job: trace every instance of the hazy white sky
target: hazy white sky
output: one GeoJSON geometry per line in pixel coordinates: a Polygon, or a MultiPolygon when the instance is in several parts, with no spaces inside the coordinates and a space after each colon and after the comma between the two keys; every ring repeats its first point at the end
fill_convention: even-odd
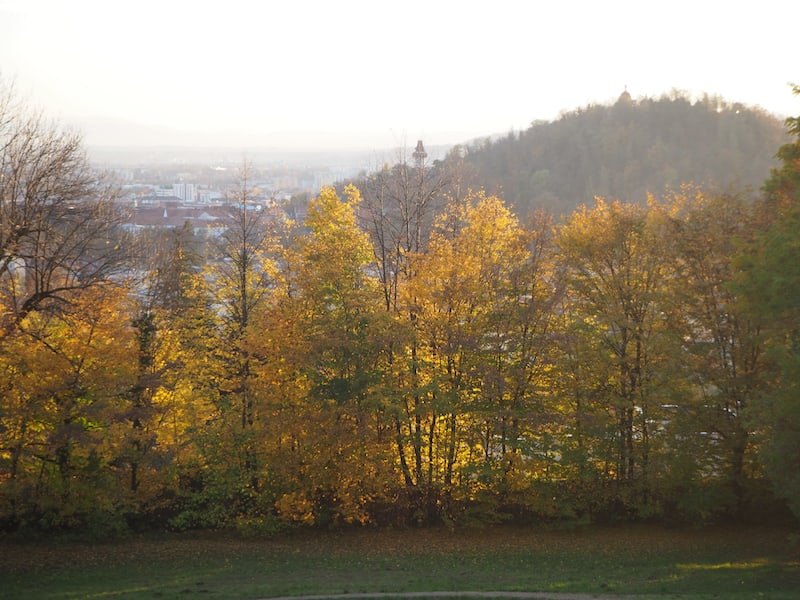
{"type": "MultiPolygon", "coordinates": [[[[395,146],[421,137],[432,143],[464,141],[472,137],[526,128],[534,119],[554,119],[561,111],[614,100],[626,87],[633,96],[658,96],[675,88],[693,94],[719,94],[727,100],[757,105],[780,116],[800,115],[800,99],[792,95],[788,82],[800,82],[800,49],[796,33],[800,3],[783,0],[751,2],[712,1],[484,0],[406,0],[399,2],[372,0],[0,0],[0,75],[47,114],[58,119],[101,117],[187,131],[249,133],[292,132],[299,140],[321,131],[329,144],[395,146]]],[[[94,129],[87,132],[88,143],[100,134],[94,129]]]]}

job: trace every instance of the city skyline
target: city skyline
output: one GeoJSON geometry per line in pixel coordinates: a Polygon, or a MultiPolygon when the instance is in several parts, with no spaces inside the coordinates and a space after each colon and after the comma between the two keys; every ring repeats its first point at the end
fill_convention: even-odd
{"type": "Polygon", "coordinates": [[[394,147],[425,139],[426,144],[448,144],[527,128],[532,121],[556,119],[560,113],[592,104],[612,102],[624,88],[635,97],[657,97],[674,89],[696,96],[706,93],[761,108],[783,118],[800,112],[788,83],[798,81],[791,27],[800,8],[768,0],[746,11],[722,2],[647,4],[632,2],[535,4],[500,1],[489,4],[411,1],[377,10],[374,3],[346,0],[334,4],[309,0],[290,3],[194,3],[178,0],[105,3],[94,0],[0,0],[0,77],[50,117],[79,127],[89,145],[227,145],[341,149],[394,147]]]}

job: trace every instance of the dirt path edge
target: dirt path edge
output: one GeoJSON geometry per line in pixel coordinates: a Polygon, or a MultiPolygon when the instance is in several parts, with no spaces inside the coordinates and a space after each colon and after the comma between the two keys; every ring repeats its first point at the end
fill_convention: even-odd
{"type": "Polygon", "coordinates": [[[450,598],[454,599],[463,598],[488,599],[502,598],[512,600],[640,600],[653,596],[621,595],[582,593],[539,592],[475,591],[432,591],[430,592],[367,593],[333,594],[294,596],[284,596],[264,598],[258,600],[357,600],[386,599],[411,600],[419,598],[450,598]]]}

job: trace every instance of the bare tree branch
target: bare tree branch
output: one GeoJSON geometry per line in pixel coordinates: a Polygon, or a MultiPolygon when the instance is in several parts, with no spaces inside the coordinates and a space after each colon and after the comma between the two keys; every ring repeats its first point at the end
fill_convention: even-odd
{"type": "Polygon", "coordinates": [[[120,219],[115,205],[116,187],[93,173],[83,150],[80,136],[76,133],[62,130],[44,120],[38,113],[30,113],[0,81],[0,340],[14,332],[32,311],[49,310],[61,303],[73,292],[86,289],[119,275],[124,267],[125,244],[118,230],[120,219]]]}

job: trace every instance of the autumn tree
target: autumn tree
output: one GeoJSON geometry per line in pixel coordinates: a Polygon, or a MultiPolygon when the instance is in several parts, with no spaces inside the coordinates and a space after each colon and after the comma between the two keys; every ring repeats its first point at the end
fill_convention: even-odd
{"type": "Polygon", "coordinates": [[[231,211],[226,230],[219,241],[216,258],[209,267],[209,277],[214,281],[213,286],[220,323],[221,342],[217,349],[221,363],[217,378],[220,408],[218,425],[227,431],[229,456],[220,458],[227,460],[236,455],[236,462],[241,468],[241,475],[251,493],[256,493],[260,485],[257,451],[253,439],[257,418],[255,401],[252,386],[252,357],[245,342],[254,311],[269,297],[271,281],[275,271],[271,253],[271,240],[268,224],[268,215],[263,206],[255,201],[256,192],[249,181],[250,166],[245,164],[242,169],[238,186],[229,199],[231,211]]]}
{"type": "Polygon", "coordinates": [[[69,299],[75,311],[33,312],[19,323],[25,335],[6,340],[2,355],[3,368],[2,385],[6,389],[2,422],[2,445],[4,454],[2,495],[4,516],[16,520],[16,525],[41,525],[55,528],[88,525],[101,513],[124,524],[123,514],[126,509],[125,486],[116,476],[117,441],[112,434],[119,419],[118,400],[135,378],[134,339],[125,315],[125,290],[109,284],[71,293],[69,299]]]}
{"type": "MultiPolygon", "coordinates": [[[[748,419],[756,431],[762,459],[778,496],[784,498],[795,515],[800,517],[800,483],[798,458],[800,454],[800,413],[797,400],[797,389],[800,373],[800,318],[796,300],[800,286],[799,256],[800,198],[800,117],[787,118],[786,125],[795,140],[779,149],[780,167],[774,170],[764,186],[764,216],[767,224],[751,244],[743,244],[736,258],[737,270],[733,286],[740,295],[740,307],[746,314],[762,323],[762,338],[770,370],[762,375],[763,388],[754,400],[748,419]]],[[[800,86],[794,85],[793,94],[800,96],[800,86]]]]}
{"type": "Polygon", "coordinates": [[[555,328],[558,322],[558,306],[564,291],[561,277],[554,267],[552,225],[550,217],[542,212],[534,216],[526,227],[521,226],[503,204],[495,208],[491,196],[486,204],[480,201],[464,234],[466,247],[482,248],[481,273],[478,285],[483,291],[486,310],[483,320],[476,375],[481,393],[472,427],[480,426],[480,443],[484,465],[491,474],[489,491],[506,510],[513,506],[523,510],[549,510],[550,502],[542,506],[537,497],[541,491],[549,500],[551,493],[535,489],[535,482],[561,479],[565,476],[554,460],[562,448],[552,442],[561,436],[562,410],[554,392],[553,365],[557,355],[555,328]]]}
{"type": "MultiPolygon", "coordinates": [[[[780,164],[772,170],[763,188],[765,197],[765,207],[769,213],[779,216],[787,211],[791,211],[800,201],[800,152],[800,117],[790,117],[784,122],[790,136],[794,136],[793,140],[781,146],[777,153],[780,164]]],[[[800,97],[800,85],[792,85],[793,94],[800,97]]]]}
{"type": "Polygon", "coordinates": [[[131,384],[124,364],[130,349],[124,306],[124,288],[112,283],[125,269],[127,245],[118,227],[121,218],[115,207],[115,186],[94,173],[84,155],[79,134],[61,130],[30,109],[5,86],[0,97],[0,343],[0,359],[4,364],[3,385],[9,392],[0,410],[0,417],[6,424],[0,433],[3,461],[3,493],[28,506],[29,514],[46,514],[63,524],[68,513],[74,516],[90,510],[95,478],[85,486],[72,483],[84,477],[105,478],[108,457],[99,438],[114,418],[108,411],[121,387],[131,384]],[[32,463],[39,467],[38,480],[29,478],[32,463]]]}
{"type": "Polygon", "coordinates": [[[765,384],[753,401],[748,416],[760,445],[760,455],[778,496],[784,498],[795,515],[800,515],[798,465],[800,453],[800,413],[797,400],[797,388],[800,375],[800,359],[798,355],[800,333],[800,318],[796,300],[800,283],[798,264],[800,210],[796,207],[787,211],[781,219],[760,235],[756,242],[736,259],[741,270],[737,275],[736,286],[741,293],[741,304],[748,313],[763,323],[763,339],[765,355],[771,368],[761,375],[765,384]]]}
{"type": "Polygon", "coordinates": [[[729,487],[732,497],[729,507],[723,502],[702,509],[708,512],[731,512],[742,508],[748,480],[754,475],[754,452],[747,415],[754,398],[759,394],[766,365],[761,337],[761,320],[743,310],[737,294],[730,284],[735,272],[733,260],[738,248],[752,240],[759,223],[756,204],[743,193],[722,193],[686,186],[664,199],[663,244],[673,262],[675,282],[670,311],[683,340],[681,358],[683,368],[675,373],[676,379],[682,372],[686,382],[683,397],[675,402],[672,419],[683,422],[680,441],[675,441],[675,452],[684,456],[685,464],[693,463],[693,473],[686,473],[690,480],[700,484],[711,473],[729,487]]]}
{"type": "MultiPolygon", "coordinates": [[[[375,394],[381,360],[381,320],[386,321],[372,264],[372,251],[367,234],[359,229],[356,215],[361,199],[358,189],[348,185],[341,200],[333,188],[325,187],[309,205],[303,229],[294,237],[284,262],[284,282],[277,301],[267,315],[265,331],[259,333],[261,347],[291,327],[291,334],[283,338],[278,350],[267,349],[264,354],[272,357],[287,374],[301,397],[287,398],[288,390],[271,388],[269,400],[281,399],[285,413],[278,418],[283,424],[272,437],[290,451],[274,455],[274,472],[280,472],[287,489],[278,502],[279,510],[287,519],[323,521],[363,521],[369,517],[368,505],[388,485],[387,476],[393,471],[383,443],[386,427],[381,398],[375,394]]],[[[285,386],[284,377],[265,360],[261,373],[285,386]]]]}
{"type": "MultiPolygon", "coordinates": [[[[435,216],[443,202],[442,192],[447,182],[446,174],[430,165],[421,140],[413,154],[413,163],[405,155],[392,167],[385,165],[358,184],[364,197],[358,212],[363,228],[369,233],[374,255],[374,261],[386,311],[395,321],[393,336],[386,338],[387,375],[386,384],[387,398],[404,399],[408,388],[415,389],[419,383],[416,337],[413,331],[417,317],[413,304],[405,300],[403,288],[416,277],[410,260],[413,255],[423,252],[427,244],[435,216]]],[[[393,416],[401,468],[408,490],[414,487],[407,457],[402,449],[402,427],[397,413],[393,416]]],[[[414,456],[421,456],[422,451],[420,435],[414,434],[414,456]]],[[[415,416],[414,428],[422,427],[421,416],[415,416]]],[[[412,391],[413,403],[419,403],[420,399],[412,391]]],[[[397,402],[391,402],[391,406],[398,406],[397,402]]]]}
{"type": "Polygon", "coordinates": [[[594,460],[607,476],[618,482],[648,482],[650,466],[653,424],[661,420],[661,405],[667,402],[668,383],[657,367],[671,351],[663,309],[664,292],[669,280],[668,266],[664,260],[647,208],[598,199],[594,208],[584,207],[572,215],[558,230],[557,241],[567,278],[568,308],[573,331],[587,342],[581,346],[585,354],[577,360],[584,362],[577,385],[591,391],[593,405],[606,415],[605,450],[594,460]]]}
{"type": "Polygon", "coordinates": [[[412,256],[411,265],[416,276],[405,285],[403,298],[413,310],[415,345],[406,347],[404,359],[412,364],[413,386],[400,387],[395,409],[398,454],[408,493],[419,500],[425,519],[440,517],[455,509],[450,500],[466,501],[469,477],[479,474],[479,491],[489,493],[482,498],[487,501],[522,470],[519,458],[524,450],[519,441],[529,423],[525,417],[533,408],[537,376],[542,370],[543,335],[548,325],[537,319],[543,315],[543,296],[552,297],[541,271],[540,241],[525,231],[500,199],[475,192],[462,201],[451,201],[437,219],[426,252],[412,256]]]}
{"type": "MultiPolygon", "coordinates": [[[[208,293],[201,279],[200,271],[202,260],[200,242],[187,223],[184,227],[172,230],[153,230],[138,233],[135,246],[139,277],[131,277],[133,292],[130,299],[131,323],[136,335],[136,381],[123,396],[124,405],[120,406],[121,423],[114,434],[120,438],[118,464],[129,468],[128,488],[132,497],[143,504],[170,487],[164,476],[169,470],[166,466],[179,464],[177,448],[187,448],[187,439],[176,435],[175,421],[181,420],[181,429],[191,426],[191,418],[186,422],[176,395],[183,379],[191,376],[198,390],[202,387],[204,372],[194,354],[208,352],[209,348],[201,343],[209,338],[208,321],[204,332],[197,324],[208,320],[208,293]]],[[[203,405],[199,395],[185,399],[186,404],[203,405]]],[[[140,512],[148,512],[146,506],[140,506],[140,512]]]]}

